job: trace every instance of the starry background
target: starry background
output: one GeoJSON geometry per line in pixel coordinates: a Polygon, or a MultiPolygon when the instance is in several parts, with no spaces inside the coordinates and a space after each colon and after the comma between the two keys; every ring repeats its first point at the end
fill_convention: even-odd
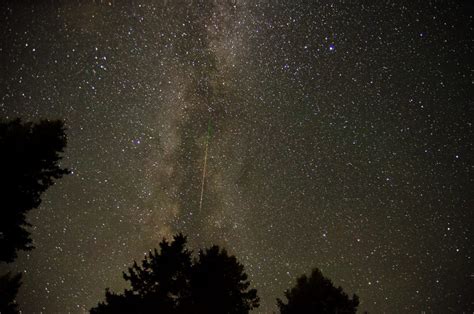
{"type": "Polygon", "coordinates": [[[220,243],[242,262],[261,298],[260,314],[276,310],[275,299],[294,284],[296,277],[316,267],[349,293],[356,292],[361,298],[360,309],[375,312],[473,312],[474,278],[472,237],[473,209],[473,7],[468,1],[359,2],[253,1],[112,1],[1,1],[1,118],[35,120],[42,118],[65,119],[69,141],[62,164],[73,171],[45,193],[41,207],[29,215],[35,247],[7,268],[25,273],[18,300],[25,313],[83,312],[103,299],[106,286],[118,292],[126,286],[120,273],[165,238],[179,231],[187,234],[192,249],[220,243]],[[202,210],[199,201],[208,121],[212,127],[202,210]]]}

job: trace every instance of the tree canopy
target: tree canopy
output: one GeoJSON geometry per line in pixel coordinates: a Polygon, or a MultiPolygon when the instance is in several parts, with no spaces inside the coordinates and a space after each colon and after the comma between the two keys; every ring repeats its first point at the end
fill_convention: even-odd
{"type": "Polygon", "coordinates": [[[192,253],[186,249],[186,238],[181,234],[177,234],[170,243],[164,239],[160,244],[160,253],[156,249],[146,256],[140,266],[135,262],[123,275],[124,279],[130,282],[131,289],[125,289],[123,294],[115,294],[106,289],[106,300],[91,310],[91,313],[214,313],[247,313],[252,309],[259,306],[259,300],[256,289],[249,289],[250,283],[243,267],[234,256],[229,256],[226,250],[213,246],[208,249],[199,251],[197,258],[192,259],[192,253]]]}
{"type": "Polygon", "coordinates": [[[29,226],[26,220],[26,213],[41,204],[41,194],[45,191],[54,183],[54,179],[58,179],[68,173],[67,169],[61,168],[58,164],[61,159],[61,155],[66,145],[66,139],[63,122],[58,120],[53,121],[43,120],[38,123],[24,123],[19,119],[7,122],[0,122],[0,174],[0,194],[1,198],[0,217],[0,261],[11,262],[16,258],[18,250],[29,250],[33,248],[29,231],[25,228],[29,226]]]}
{"type": "Polygon", "coordinates": [[[324,277],[320,270],[316,268],[312,272],[310,277],[303,275],[297,279],[297,285],[284,293],[288,301],[285,304],[281,299],[277,299],[277,303],[281,314],[290,314],[329,313],[356,313],[359,302],[358,296],[354,294],[351,300],[341,287],[335,287],[329,278],[324,277]]]}
{"type": "MultiPolygon", "coordinates": [[[[26,215],[30,210],[39,206],[41,202],[41,194],[45,191],[54,183],[54,179],[58,179],[69,172],[58,165],[61,155],[66,145],[66,139],[63,122],[58,120],[53,121],[43,120],[38,123],[22,123],[20,119],[7,122],[0,121],[0,229],[0,262],[12,262],[16,259],[18,250],[29,250],[33,248],[29,232],[26,228],[30,226],[26,219],[26,215]]],[[[15,299],[21,284],[21,272],[14,276],[8,273],[0,277],[0,313],[18,313],[18,306],[15,299]]]]}

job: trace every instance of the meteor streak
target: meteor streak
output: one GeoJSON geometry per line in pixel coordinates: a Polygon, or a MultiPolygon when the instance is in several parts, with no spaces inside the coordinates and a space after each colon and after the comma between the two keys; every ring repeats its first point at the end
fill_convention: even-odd
{"type": "Polygon", "coordinates": [[[206,173],[207,161],[208,152],[209,142],[211,134],[211,121],[209,118],[205,147],[204,163],[203,166],[202,179],[201,190],[199,207],[199,211],[201,211],[203,202],[203,198],[205,182],[206,173]]]}

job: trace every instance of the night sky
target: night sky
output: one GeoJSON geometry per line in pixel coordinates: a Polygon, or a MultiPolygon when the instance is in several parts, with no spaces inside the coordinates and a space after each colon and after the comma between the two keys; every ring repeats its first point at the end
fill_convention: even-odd
{"type": "Polygon", "coordinates": [[[260,314],[276,310],[276,299],[295,283],[296,277],[316,267],[350,294],[357,293],[361,299],[360,309],[374,313],[473,312],[474,306],[473,224],[474,220],[473,147],[473,6],[467,1],[365,1],[335,2],[231,0],[213,1],[1,1],[0,117],[37,121],[42,118],[65,120],[68,142],[62,165],[73,171],[44,193],[41,207],[30,212],[29,218],[35,250],[23,253],[8,269],[24,272],[18,301],[25,313],[81,313],[103,300],[106,286],[119,293],[126,285],[120,273],[165,238],[182,231],[194,250],[216,244],[224,246],[242,262],[261,298],[260,314]],[[202,208],[199,208],[206,140],[209,123],[211,127],[202,208]]]}

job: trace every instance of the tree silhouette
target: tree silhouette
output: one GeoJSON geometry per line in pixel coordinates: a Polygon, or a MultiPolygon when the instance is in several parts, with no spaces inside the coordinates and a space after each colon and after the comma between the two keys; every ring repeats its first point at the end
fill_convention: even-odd
{"type": "Polygon", "coordinates": [[[15,300],[18,290],[21,285],[21,273],[16,274],[15,276],[11,276],[11,273],[8,273],[0,277],[0,313],[7,314],[18,313],[18,306],[15,300]]]}
{"type": "MultiPolygon", "coordinates": [[[[30,123],[22,123],[20,118],[9,122],[0,122],[0,207],[0,262],[13,262],[17,255],[18,250],[32,250],[30,234],[26,227],[30,226],[26,221],[26,215],[28,211],[39,206],[41,202],[40,195],[56,180],[69,172],[58,166],[66,141],[63,124],[61,121],[51,121],[43,120],[36,124],[30,123]]],[[[18,290],[21,285],[21,273],[12,276],[8,273],[0,277],[0,313],[18,313],[18,306],[15,300],[18,290]]]]}
{"type": "Polygon", "coordinates": [[[191,305],[195,313],[247,313],[252,309],[258,307],[259,303],[256,289],[247,290],[250,285],[247,275],[244,272],[244,266],[238,262],[234,256],[229,256],[225,249],[220,250],[218,246],[214,246],[204,251],[200,251],[198,257],[193,266],[191,278],[191,292],[192,300],[191,305]]]}
{"type": "Polygon", "coordinates": [[[281,299],[277,299],[278,306],[281,314],[290,314],[297,313],[301,314],[318,313],[356,313],[359,302],[358,296],[354,294],[351,300],[341,287],[336,288],[333,284],[330,279],[324,277],[320,270],[315,268],[309,278],[305,275],[298,278],[296,286],[289,290],[285,291],[285,295],[288,301],[286,305],[281,299]]]}
{"type": "Polygon", "coordinates": [[[106,303],[99,303],[98,307],[91,310],[91,313],[137,313],[156,312],[169,313],[177,310],[180,301],[187,297],[189,293],[189,289],[188,280],[191,267],[191,253],[185,247],[186,239],[183,235],[179,234],[174,237],[174,242],[168,243],[165,239],[159,244],[160,248],[160,254],[156,249],[144,258],[140,267],[135,261],[132,267],[128,268],[128,273],[123,273],[123,278],[131,283],[131,289],[126,289],[123,295],[115,294],[106,290],[106,303]]]}
{"type": "Polygon", "coordinates": [[[54,179],[60,178],[69,171],[59,167],[58,163],[61,159],[60,153],[62,153],[66,144],[63,122],[58,120],[54,121],[43,120],[36,124],[30,123],[22,123],[20,119],[7,122],[0,122],[0,174],[0,197],[1,202],[0,215],[0,261],[11,262],[16,258],[18,250],[32,250],[30,234],[26,227],[30,226],[26,221],[26,213],[32,209],[38,207],[41,202],[40,195],[54,183],[54,179]]]}
{"type": "Polygon", "coordinates": [[[247,313],[252,309],[258,307],[259,300],[255,289],[248,290],[250,284],[244,271],[244,267],[238,262],[234,256],[229,256],[225,250],[220,250],[218,246],[214,246],[207,250],[199,252],[197,259],[192,260],[190,251],[186,249],[186,237],[178,233],[170,244],[164,239],[160,244],[160,253],[156,249],[145,257],[140,266],[135,262],[123,275],[124,279],[130,282],[131,288],[125,290],[123,294],[115,294],[106,289],[106,301],[91,309],[91,313],[217,313],[247,313]]]}

